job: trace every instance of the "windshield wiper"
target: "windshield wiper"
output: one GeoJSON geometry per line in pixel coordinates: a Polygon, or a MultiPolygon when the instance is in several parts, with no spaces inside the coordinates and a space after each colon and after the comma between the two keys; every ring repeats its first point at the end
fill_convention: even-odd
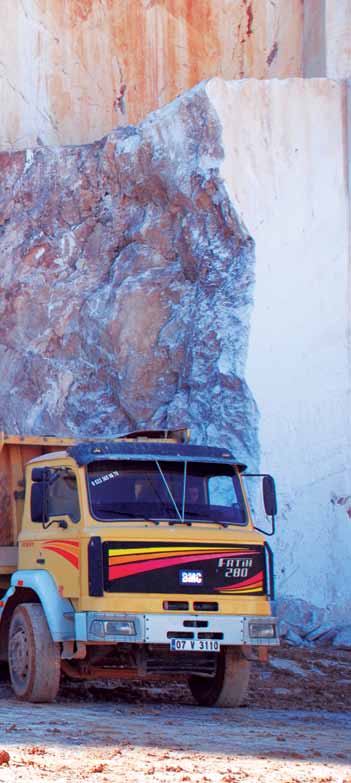
{"type": "MultiPolygon", "coordinates": [[[[116,515],[123,518],[124,517],[135,519],[139,519],[145,521],[150,521],[157,525],[159,524],[159,520],[152,518],[141,513],[136,513],[125,511],[121,511],[117,510],[113,507],[109,506],[100,506],[94,509],[96,514],[104,513],[108,514],[109,513],[116,515]]],[[[103,521],[108,521],[107,519],[103,521]]]]}
{"type": "Polygon", "coordinates": [[[197,517],[193,521],[195,521],[199,519],[205,523],[216,524],[226,527],[234,523],[229,522],[220,520],[218,520],[207,518],[202,514],[197,512],[192,512],[194,511],[188,512],[186,510],[185,515],[185,522],[192,521],[192,518],[193,517],[197,517]],[[187,514],[191,515],[190,519],[186,516],[187,514]]]}
{"type": "MultiPolygon", "coordinates": [[[[172,505],[176,512],[178,520],[181,522],[185,522],[181,515],[179,511],[178,507],[171,490],[169,486],[166,478],[163,472],[158,460],[155,460],[155,462],[162,479],[168,495],[171,501],[172,505]]],[[[184,491],[183,493],[183,498],[184,496],[184,491]]]]}

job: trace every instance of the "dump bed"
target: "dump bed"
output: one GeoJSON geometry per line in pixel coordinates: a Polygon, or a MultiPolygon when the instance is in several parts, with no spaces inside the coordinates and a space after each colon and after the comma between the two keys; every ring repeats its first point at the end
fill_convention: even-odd
{"type": "MultiPolygon", "coordinates": [[[[9,435],[0,431],[0,574],[8,574],[14,571],[17,565],[17,537],[21,528],[24,504],[25,487],[24,482],[26,464],[32,459],[47,453],[65,450],[70,446],[77,445],[81,441],[74,438],[65,438],[38,436],[29,436],[9,435]]],[[[133,440],[137,441],[148,440],[165,440],[169,442],[185,443],[189,440],[190,430],[183,428],[169,430],[156,430],[129,432],[109,438],[111,441],[124,440],[133,440]]],[[[97,438],[88,438],[84,441],[93,441],[97,438]]]]}
{"type": "Polygon", "coordinates": [[[46,453],[62,450],[78,441],[68,438],[17,436],[8,435],[0,432],[0,573],[8,573],[13,570],[16,565],[16,550],[17,538],[21,525],[24,502],[24,483],[25,465],[30,460],[46,453]]]}

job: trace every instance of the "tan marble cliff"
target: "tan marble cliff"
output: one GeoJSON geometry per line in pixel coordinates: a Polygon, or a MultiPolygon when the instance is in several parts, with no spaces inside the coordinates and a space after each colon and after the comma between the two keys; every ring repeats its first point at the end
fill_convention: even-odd
{"type": "Polygon", "coordinates": [[[2,0],[0,83],[1,114],[0,127],[0,149],[16,149],[43,144],[83,143],[95,140],[116,126],[139,123],[150,111],[162,106],[203,79],[220,76],[226,79],[288,77],[306,75],[345,78],[350,72],[350,36],[351,0],[2,0]]]}

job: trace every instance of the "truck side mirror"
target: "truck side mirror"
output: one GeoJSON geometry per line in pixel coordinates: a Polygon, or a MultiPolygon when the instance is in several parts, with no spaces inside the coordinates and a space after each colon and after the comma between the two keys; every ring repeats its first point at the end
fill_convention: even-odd
{"type": "Polygon", "coordinates": [[[32,483],[31,494],[31,518],[33,522],[45,523],[48,521],[47,506],[47,487],[45,482],[37,478],[36,483],[32,483]]]}
{"type": "Polygon", "coordinates": [[[275,517],[277,513],[277,501],[276,496],[275,483],[273,477],[269,475],[264,475],[262,485],[263,493],[263,497],[265,512],[268,516],[275,517]]]}

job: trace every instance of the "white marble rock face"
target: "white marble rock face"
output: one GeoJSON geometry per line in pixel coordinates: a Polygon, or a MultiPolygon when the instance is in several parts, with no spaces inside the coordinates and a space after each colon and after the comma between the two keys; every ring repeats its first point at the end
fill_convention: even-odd
{"type": "Polygon", "coordinates": [[[238,215],[255,241],[256,281],[245,377],[257,403],[260,417],[259,435],[261,467],[276,474],[280,499],[278,533],[275,543],[278,594],[289,594],[326,609],[326,618],[348,620],[351,607],[351,586],[349,576],[351,552],[351,382],[350,345],[351,318],[350,303],[350,183],[349,178],[350,96],[347,82],[323,79],[226,82],[212,79],[206,89],[221,121],[224,153],[221,173],[238,215]]]}

